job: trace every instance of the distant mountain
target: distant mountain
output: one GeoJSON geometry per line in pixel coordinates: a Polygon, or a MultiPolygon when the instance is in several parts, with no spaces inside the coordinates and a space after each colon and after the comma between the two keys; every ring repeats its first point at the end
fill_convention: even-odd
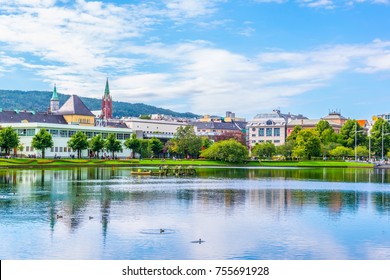
{"type": "MultiPolygon", "coordinates": [[[[7,110],[30,110],[42,112],[47,111],[48,109],[52,92],[42,91],[30,91],[8,90],[0,90],[0,108],[7,110]]],[[[141,115],[158,114],[171,115],[177,117],[184,117],[191,118],[198,117],[198,115],[189,112],[183,113],[176,112],[168,109],[159,108],[141,103],[132,103],[113,101],[113,111],[114,117],[118,117],[120,118],[125,116],[132,117],[137,117],[141,115]]],[[[93,98],[80,97],[84,103],[91,111],[96,110],[100,110],[101,106],[101,99],[93,98]]],[[[62,94],[58,93],[61,107],[71,95],[62,94]]]]}

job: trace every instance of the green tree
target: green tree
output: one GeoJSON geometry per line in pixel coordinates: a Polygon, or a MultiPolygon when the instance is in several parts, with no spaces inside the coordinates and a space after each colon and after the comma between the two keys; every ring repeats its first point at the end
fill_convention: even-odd
{"type": "Polygon", "coordinates": [[[264,158],[270,158],[275,154],[276,150],[276,148],[274,144],[270,142],[266,142],[259,144],[260,143],[256,143],[254,147],[252,149],[252,155],[264,158]]]}
{"type": "Polygon", "coordinates": [[[88,148],[88,142],[86,134],[85,134],[81,131],[79,131],[74,134],[71,137],[68,141],[67,143],[70,148],[77,151],[77,157],[80,158],[81,158],[82,149],[83,150],[84,150],[88,148]]]}
{"type": "Polygon", "coordinates": [[[248,149],[243,145],[239,142],[233,139],[228,139],[230,140],[225,140],[215,143],[206,150],[202,151],[201,156],[207,159],[221,160],[221,161],[237,163],[244,162],[248,157],[248,149]]]}
{"type": "Polygon", "coordinates": [[[342,146],[337,146],[337,147],[330,151],[330,155],[336,157],[340,157],[344,158],[345,157],[352,156],[354,154],[354,150],[351,148],[346,147],[342,146]]]}
{"type": "Polygon", "coordinates": [[[299,126],[295,126],[293,130],[292,130],[290,134],[286,139],[286,141],[291,141],[295,142],[297,137],[299,133],[302,129],[302,127],[298,125],[299,126]]]}
{"type": "Polygon", "coordinates": [[[149,158],[151,156],[151,152],[149,144],[149,139],[141,139],[140,156],[142,158],[149,158]]]}
{"type": "Polygon", "coordinates": [[[292,156],[294,145],[294,141],[287,141],[282,145],[276,146],[275,154],[280,155],[287,157],[285,158],[291,158],[292,156]]]}
{"type": "Polygon", "coordinates": [[[54,143],[52,139],[52,135],[43,128],[32,138],[31,146],[34,148],[41,151],[42,158],[45,158],[45,150],[48,148],[52,148],[54,145],[54,143]]]}
{"type": "Polygon", "coordinates": [[[163,150],[164,145],[163,144],[158,138],[154,137],[153,137],[148,141],[149,148],[152,154],[152,156],[158,156],[163,150]]]}
{"type": "Polygon", "coordinates": [[[369,151],[367,147],[363,146],[358,146],[356,149],[356,153],[358,157],[362,157],[365,158],[369,156],[369,151]]]}
{"type": "Polygon", "coordinates": [[[111,134],[108,134],[107,138],[104,144],[104,146],[108,152],[112,152],[112,159],[116,158],[115,157],[115,152],[123,151],[121,142],[118,140],[117,139],[115,134],[113,133],[109,133],[111,134]]]}
{"type": "Polygon", "coordinates": [[[382,134],[383,136],[383,155],[386,155],[390,148],[390,135],[387,133],[390,133],[390,124],[385,120],[381,118],[379,118],[374,124],[372,128],[370,133],[371,135],[371,150],[376,157],[382,157],[382,134]]]}
{"type": "Polygon", "coordinates": [[[136,152],[140,154],[141,142],[141,140],[137,138],[136,134],[132,134],[131,138],[126,139],[125,143],[124,141],[124,145],[127,149],[131,150],[131,158],[134,158],[136,152]]]}
{"type": "Polygon", "coordinates": [[[341,144],[346,147],[353,148],[355,147],[355,133],[356,135],[356,145],[361,145],[366,143],[366,136],[364,132],[363,133],[363,129],[356,120],[347,120],[345,124],[341,127],[340,134],[341,144]]]}
{"type": "Polygon", "coordinates": [[[334,130],[331,126],[328,121],[324,120],[320,120],[317,124],[315,130],[317,131],[321,141],[321,143],[326,144],[337,141],[337,136],[334,130]]]}
{"type": "Polygon", "coordinates": [[[201,137],[202,141],[202,145],[201,149],[204,150],[210,147],[213,143],[214,142],[207,137],[201,137]]]}
{"type": "Polygon", "coordinates": [[[174,143],[174,149],[176,153],[182,156],[186,156],[188,155],[193,157],[197,157],[199,154],[201,150],[202,146],[202,141],[201,137],[196,136],[195,133],[194,128],[191,126],[183,126],[179,127],[174,135],[173,139],[169,140],[174,143]]]}
{"type": "Polygon", "coordinates": [[[18,146],[20,142],[19,137],[16,131],[11,127],[7,127],[0,130],[0,146],[5,152],[8,156],[10,154],[10,150],[12,149],[16,149],[18,146]]]}
{"type": "Polygon", "coordinates": [[[306,158],[310,160],[312,156],[319,156],[321,153],[321,142],[317,132],[315,130],[311,129],[306,129],[308,130],[303,130],[299,131],[298,136],[297,134],[295,146],[293,150],[293,155],[297,157],[301,157],[306,158]]]}
{"type": "Polygon", "coordinates": [[[104,147],[104,140],[101,135],[102,134],[98,134],[90,139],[88,143],[90,150],[94,152],[96,157],[99,158],[99,153],[104,147]]]}
{"type": "Polygon", "coordinates": [[[339,146],[341,146],[341,144],[334,142],[328,142],[330,143],[323,144],[321,145],[321,149],[322,155],[326,157],[331,155],[330,152],[332,150],[339,146]]]}

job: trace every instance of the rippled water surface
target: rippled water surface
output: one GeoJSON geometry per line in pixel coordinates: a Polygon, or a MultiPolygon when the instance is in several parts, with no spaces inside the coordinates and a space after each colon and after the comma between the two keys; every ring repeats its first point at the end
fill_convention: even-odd
{"type": "Polygon", "coordinates": [[[197,170],[197,176],[189,178],[143,176],[131,176],[129,168],[77,168],[73,169],[25,170],[0,170],[0,259],[278,259],[390,259],[390,173],[385,170],[357,169],[328,169],[292,168],[288,169],[244,168],[206,168],[197,170]]]}

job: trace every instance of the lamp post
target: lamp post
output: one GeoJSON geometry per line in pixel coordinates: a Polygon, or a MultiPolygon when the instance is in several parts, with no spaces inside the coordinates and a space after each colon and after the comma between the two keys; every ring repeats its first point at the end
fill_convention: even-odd
{"type": "Polygon", "coordinates": [[[381,151],[382,149],[381,154],[381,160],[383,163],[384,159],[384,136],[389,135],[390,133],[384,133],[384,122],[382,125],[382,141],[381,145],[382,143],[381,151]]]}
{"type": "Polygon", "coordinates": [[[358,132],[357,127],[358,123],[356,121],[355,128],[355,163],[357,160],[357,133],[360,132],[364,132],[364,130],[359,130],[358,132]]]}

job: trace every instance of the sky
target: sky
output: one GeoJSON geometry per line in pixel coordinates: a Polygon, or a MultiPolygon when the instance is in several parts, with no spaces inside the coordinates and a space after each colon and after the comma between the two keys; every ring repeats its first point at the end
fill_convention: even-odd
{"type": "Polygon", "coordinates": [[[236,112],[236,116],[251,119],[258,113],[267,113],[277,108],[285,113],[302,114],[310,118],[320,118],[337,109],[346,118],[371,120],[371,116],[390,112],[390,0],[168,0],[146,0],[142,1],[114,0],[90,1],[86,0],[0,0],[0,89],[52,91],[55,83],[60,93],[99,98],[103,96],[106,77],[109,79],[111,95],[114,101],[148,104],[181,112],[190,112],[198,114],[225,115],[226,111],[236,112]]]}

